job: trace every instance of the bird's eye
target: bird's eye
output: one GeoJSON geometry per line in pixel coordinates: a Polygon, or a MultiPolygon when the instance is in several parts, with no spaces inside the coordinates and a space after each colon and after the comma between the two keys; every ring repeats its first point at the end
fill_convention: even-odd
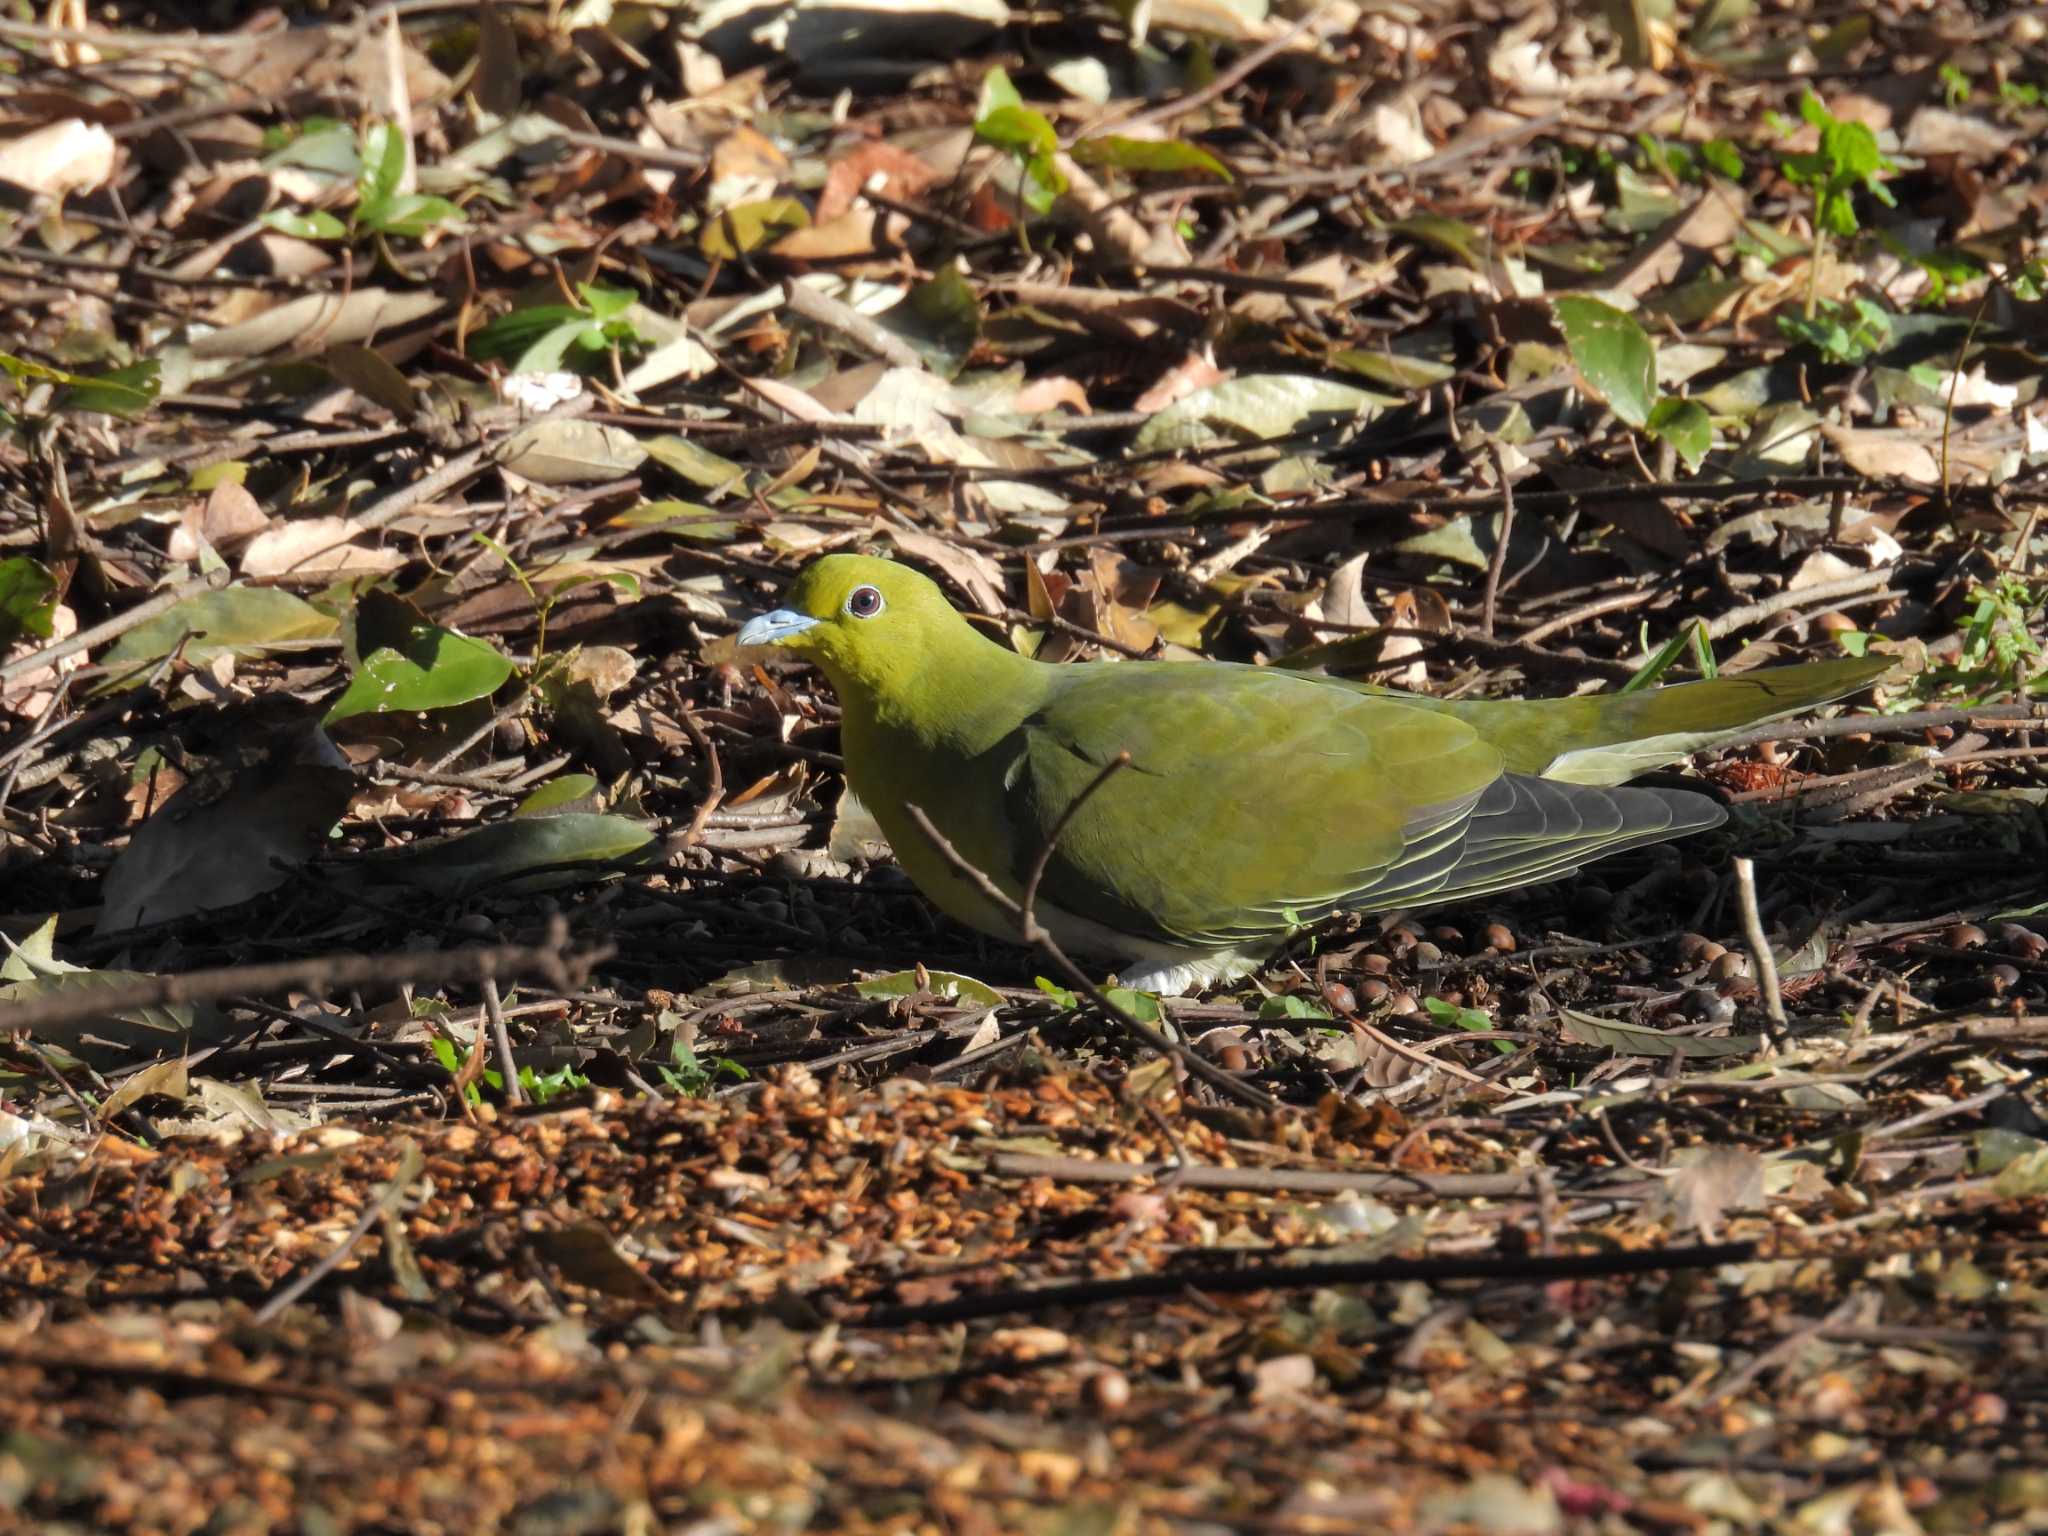
{"type": "Polygon", "coordinates": [[[882,611],[885,605],[883,596],[877,588],[871,585],[864,585],[854,589],[847,598],[844,606],[847,613],[857,618],[866,619],[874,617],[882,611]]]}

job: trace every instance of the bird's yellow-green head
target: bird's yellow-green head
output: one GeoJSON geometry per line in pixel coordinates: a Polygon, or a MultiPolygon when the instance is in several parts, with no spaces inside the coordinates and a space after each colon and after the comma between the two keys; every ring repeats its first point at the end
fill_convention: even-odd
{"type": "Polygon", "coordinates": [[[785,607],[752,618],[736,637],[739,647],[772,646],[819,665],[843,695],[850,685],[872,695],[885,695],[908,685],[943,652],[950,653],[981,640],[931,580],[902,564],[874,557],[839,554],[822,557],[806,566],[789,590],[785,607]]]}

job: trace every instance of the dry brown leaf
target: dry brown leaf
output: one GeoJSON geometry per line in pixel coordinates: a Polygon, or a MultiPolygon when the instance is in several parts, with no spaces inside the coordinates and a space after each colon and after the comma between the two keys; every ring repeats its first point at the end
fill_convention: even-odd
{"type": "Polygon", "coordinates": [[[37,196],[55,197],[99,187],[112,178],[116,155],[115,141],[104,127],[73,118],[50,124],[0,145],[0,180],[26,189],[37,196]]]}
{"type": "Polygon", "coordinates": [[[198,560],[201,541],[217,551],[227,550],[262,533],[272,525],[268,514],[240,482],[224,480],[213,488],[204,501],[187,506],[179,526],[172,531],[167,548],[172,559],[188,562],[198,560]]]}
{"type": "Polygon", "coordinates": [[[359,342],[406,327],[446,309],[448,301],[430,291],[399,292],[371,286],[341,294],[313,294],[281,303],[228,328],[195,337],[190,348],[197,358],[252,358],[288,351],[359,342]]]}
{"type": "Polygon", "coordinates": [[[1003,595],[1003,578],[1000,568],[987,556],[972,548],[916,529],[892,527],[884,531],[900,550],[943,571],[981,612],[993,616],[1003,613],[1009,607],[1003,595]]]}
{"type": "Polygon", "coordinates": [[[896,201],[914,201],[941,178],[938,172],[914,155],[885,141],[870,141],[855,146],[833,162],[819,196],[814,216],[821,225],[856,205],[862,193],[871,188],[896,201]]]}
{"type": "Polygon", "coordinates": [[[372,572],[390,570],[403,563],[404,557],[396,550],[358,545],[351,542],[364,531],[358,521],[349,517],[331,516],[295,520],[274,526],[250,541],[239,562],[244,575],[258,580],[285,576],[322,577],[344,572],[372,572]]]}
{"type": "Polygon", "coordinates": [[[1217,367],[1205,347],[1186,354],[1157,378],[1153,384],[1134,401],[1133,408],[1138,411],[1156,412],[1200,390],[1221,382],[1231,376],[1229,371],[1217,367]]]}

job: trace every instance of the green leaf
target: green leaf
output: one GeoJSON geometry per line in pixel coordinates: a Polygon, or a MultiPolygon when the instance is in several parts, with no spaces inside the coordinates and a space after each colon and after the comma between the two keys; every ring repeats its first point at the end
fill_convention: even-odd
{"type": "Polygon", "coordinates": [[[324,210],[315,210],[303,213],[294,210],[276,209],[265,214],[261,222],[270,228],[292,237],[312,241],[340,239],[347,235],[347,226],[333,214],[324,210]]]}
{"type": "Polygon", "coordinates": [[[287,129],[288,138],[273,138],[274,130],[266,135],[266,142],[281,145],[266,156],[263,162],[265,168],[298,166],[336,177],[349,177],[357,174],[362,163],[355,130],[348,124],[321,115],[307,119],[297,130],[287,129]]]}
{"type": "Polygon", "coordinates": [[[1662,644],[1649,658],[1616,692],[1629,693],[1641,691],[1654,685],[1694,644],[1695,631],[1704,636],[1704,625],[1695,620],[1685,625],[1662,644]]]}
{"type": "Polygon", "coordinates": [[[365,657],[355,678],[322,718],[329,725],[358,715],[427,711],[455,706],[489,696],[513,674],[515,664],[494,646],[437,625],[416,625],[401,649],[380,646],[365,657]]]}
{"type": "Polygon", "coordinates": [[[1062,1009],[1071,1011],[1079,1008],[1080,1002],[1077,994],[1052,982],[1047,977],[1034,977],[1034,984],[1062,1009]]]}
{"type": "Polygon", "coordinates": [[[1329,1009],[1304,997],[1292,994],[1268,995],[1261,1001],[1257,1015],[1260,1019],[1281,1020],[1306,1020],[1329,1021],[1334,1017],[1329,1009]]]}
{"type": "Polygon", "coordinates": [[[1022,107],[1022,97],[1002,67],[998,66],[993,68],[984,76],[976,110],[977,124],[998,109],[1022,107]]]}
{"type": "Polygon", "coordinates": [[[1115,1008],[1142,1023],[1158,1024],[1162,1017],[1161,1003],[1156,995],[1122,987],[1109,987],[1104,989],[1104,995],[1115,1008]]]}
{"type": "Polygon", "coordinates": [[[1702,162],[1711,170],[1727,179],[1739,181],[1744,173],[1744,163],[1737,147],[1729,139],[1717,137],[1709,140],[1700,146],[1699,155],[1702,162]]]}
{"type": "Polygon", "coordinates": [[[381,233],[400,238],[417,238],[438,227],[466,224],[466,216],[459,206],[442,197],[417,194],[408,194],[394,198],[373,215],[364,215],[364,223],[381,233]]]}
{"type": "Polygon", "coordinates": [[[995,147],[1022,157],[1049,155],[1058,150],[1057,132],[1040,112],[1020,106],[1003,106],[978,121],[975,126],[976,135],[995,147]]]}
{"type": "Polygon", "coordinates": [[[1067,190],[1068,182],[1050,154],[1038,154],[1023,161],[1024,181],[1021,191],[1026,205],[1035,213],[1043,215],[1049,211],[1058,197],[1067,190]]]}
{"type": "Polygon", "coordinates": [[[1645,428],[1648,433],[1670,443],[1690,469],[1697,469],[1711,448],[1713,435],[1711,418],[1705,407],[1695,401],[1666,396],[1658,401],[1649,413],[1645,428]]]}
{"type": "Polygon", "coordinates": [[[46,640],[51,637],[53,617],[57,604],[57,587],[54,577],[40,564],[26,555],[0,560],[0,651],[25,634],[46,640]]]}
{"type": "Polygon", "coordinates": [[[405,137],[392,123],[380,122],[373,125],[364,136],[361,165],[358,177],[358,219],[375,227],[390,209],[406,168],[407,146],[405,137]]]}
{"type": "Polygon", "coordinates": [[[1127,172],[1199,173],[1227,182],[1233,179],[1227,168],[1212,154],[1198,146],[1182,141],[1143,140],[1107,135],[1083,140],[1074,145],[1071,152],[1077,161],[1087,166],[1102,166],[1127,172]]]}
{"type": "Polygon", "coordinates": [[[948,971],[925,971],[921,983],[919,971],[907,969],[857,983],[854,990],[863,998],[876,999],[913,996],[922,989],[939,998],[952,999],[977,1006],[998,1007],[1005,1002],[1002,994],[976,978],[948,971]]]}
{"type": "Polygon", "coordinates": [[[559,329],[577,330],[592,324],[592,316],[565,302],[521,307],[496,317],[471,335],[467,343],[468,356],[484,360],[520,357],[559,329]]]}
{"type": "Polygon", "coordinates": [[[515,817],[547,814],[559,811],[563,807],[593,797],[599,792],[599,781],[590,774],[567,774],[545,782],[519,803],[514,812],[515,817]]]}
{"type": "Polygon", "coordinates": [[[142,414],[154,404],[160,392],[160,365],[154,358],[98,375],[77,377],[66,387],[58,391],[53,401],[53,409],[105,413],[128,419],[142,414]]]}
{"type": "Polygon", "coordinates": [[[290,593],[275,588],[237,587],[188,599],[120,638],[102,660],[110,670],[155,662],[190,638],[182,657],[194,666],[206,666],[225,651],[249,657],[281,643],[332,637],[339,627],[336,620],[290,593]]]}
{"type": "Polygon", "coordinates": [[[1655,377],[1655,349],[1650,339],[1633,317],[1597,299],[1566,295],[1553,301],[1553,309],[1574,362],[1590,388],[1632,427],[1644,428],[1657,397],[1655,377]]]}
{"type": "Polygon", "coordinates": [[[590,283],[578,283],[577,293],[589,307],[591,318],[601,324],[621,318],[638,299],[638,293],[632,289],[606,287],[590,283]]]}
{"type": "MultiPolygon", "coordinates": [[[[1438,1024],[1457,1027],[1472,1032],[1490,1032],[1496,1027],[1493,1019],[1482,1010],[1461,1007],[1434,996],[1428,996],[1421,1001],[1425,1010],[1438,1024]]],[[[1515,1048],[1511,1041],[1494,1041],[1495,1050],[1501,1054],[1512,1054],[1515,1048]]]]}
{"type": "Polygon", "coordinates": [[[1875,175],[1882,167],[1884,159],[1874,133],[1862,122],[1832,121],[1822,130],[1821,151],[1836,176],[1862,181],[1875,175]]]}
{"type": "Polygon", "coordinates": [[[706,221],[699,235],[699,250],[709,259],[730,260],[742,253],[750,252],[789,232],[808,226],[811,221],[808,209],[799,199],[784,196],[737,205],[706,221]]]}

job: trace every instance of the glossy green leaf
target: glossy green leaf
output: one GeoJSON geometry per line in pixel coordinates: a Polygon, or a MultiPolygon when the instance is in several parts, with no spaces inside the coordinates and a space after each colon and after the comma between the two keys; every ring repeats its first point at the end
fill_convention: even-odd
{"type": "Polygon", "coordinates": [[[1128,172],[1193,173],[1211,176],[1226,183],[1233,179],[1227,168],[1212,154],[1198,146],[1179,140],[1146,140],[1107,135],[1080,141],[1073,146],[1072,154],[1079,163],[1128,172]]]}
{"type": "Polygon", "coordinates": [[[381,207],[374,216],[365,215],[365,222],[380,233],[401,238],[417,238],[438,227],[460,225],[466,222],[466,216],[458,205],[442,197],[408,193],[395,198],[381,207]]]}
{"type": "Polygon", "coordinates": [[[0,651],[25,635],[45,639],[50,638],[57,599],[57,587],[54,577],[38,562],[27,556],[15,556],[0,561],[0,651]]]}
{"type": "Polygon", "coordinates": [[[1693,400],[1667,397],[1657,401],[1650,412],[1644,428],[1648,433],[1670,443],[1690,469],[1697,469],[1712,446],[1713,434],[1711,417],[1704,406],[1693,400]]]}
{"type": "Polygon", "coordinates": [[[292,237],[311,241],[341,239],[347,235],[347,227],[337,216],[324,210],[314,210],[302,213],[294,210],[276,209],[264,214],[262,221],[267,227],[292,237]]]}
{"type": "MultiPolygon", "coordinates": [[[[527,354],[561,330],[574,333],[588,327],[595,329],[592,315],[568,303],[550,303],[520,307],[496,317],[469,336],[466,344],[468,356],[479,359],[521,358],[522,371],[534,371],[538,366],[527,363],[527,354]]],[[[565,350],[568,343],[565,338],[562,345],[565,350]]]]}
{"type": "Polygon", "coordinates": [[[1553,301],[1553,309],[1572,357],[1587,385],[1632,427],[1643,428],[1657,399],[1654,344],[1632,316],[1596,299],[1568,295],[1553,301]]]}
{"type": "Polygon", "coordinates": [[[520,802],[514,813],[517,817],[557,813],[565,807],[598,796],[600,789],[599,782],[592,774],[566,774],[542,784],[520,802]]]}
{"type": "Polygon", "coordinates": [[[374,226],[379,223],[389,211],[405,172],[408,146],[404,135],[392,123],[380,122],[371,127],[364,136],[358,184],[358,218],[374,226]]]}
{"type": "Polygon", "coordinates": [[[224,652],[250,657],[282,643],[332,637],[339,628],[337,620],[291,594],[275,588],[237,587],[190,598],[120,638],[102,660],[111,669],[155,662],[189,639],[182,655],[194,666],[205,666],[224,652]]]}
{"type": "Polygon", "coordinates": [[[1054,153],[1058,147],[1057,133],[1043,115],[1031,109],[1017,106],[1006,106],[998,109],[977,122],[975,130],[978,137],[996,147],[1021,156],[1032,156],[1054,153]]]}
{"type": "Polygon", "coordinates": [[[490,695],[512,675],[515,664],[493,645],[436,625],[418,625],[401,648],[379,647],[365,656],[355,678],[322,718],[328,724],[365,714],[430,711],[459,705],[490,695]]]}
{"type": "MultiPolygon", "coordinates": [[[[267,168],[298,166],[335,177],[351,177],[358,174],[362,161],[356,133],[351,125],[331,118],[316,116],[306,120],[295,134],[266,156],[262,163],[267,168]]],[[[274,136],[266,135],[266,142],[277,142],[274,136]]]]}
{"type": "Polygon", "coordinates": [[[1275,994],[1262,998],[1258,1011],[1259,1019],[1282,1020],[1330,1021],[1334,1018],[1330,1009],[1307,998],[1294,994],[1275,994]]]}
{"type": "Polygon", "coordinates": [[[1022,97],[1001,65],[990,69],[983,79],[976,110],[977,123],[998,109],[1022,107],[1022,97]]]}

